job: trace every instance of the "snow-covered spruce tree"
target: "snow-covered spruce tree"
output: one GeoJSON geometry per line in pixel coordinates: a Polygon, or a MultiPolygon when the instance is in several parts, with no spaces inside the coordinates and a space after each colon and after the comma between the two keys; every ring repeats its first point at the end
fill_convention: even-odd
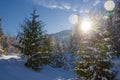
{"type": "MultiPolygon", "coordinates": [[[[80,31],[79,33],[79,26],[81,23],[80,24],[81,20],[80,22],[80,17],[76,18],[78,19],[78,23],[73,30],[70,36],[70,53],[74,54],[75,55],[76,54],[78,49],[79,49],[79,44],[78,46],[80,37],[79,35],[80,31]]],[[[78,15],[79,17],[79,14],[78,15]]]]}
{"type": "Polygon", "coordinates": [[[42,65],[45,64],[49,63],[50,61],[51,52],[50,43],[50,38],[46,35],[44,30],[43,29],[44,25],[42,21],[37,21],[37,19],[39,16],[40,15],[36,15],[36,11],[35,9],[31,15],[31,19],[26,19],[24,24],[22,25],[21,26],[22,30],[18,35],[19,44],[22,45],[18,48],[20,48],[22,53],[28,58],[25,64],[28,67],[32,68],[34,70],[39,70],[42,65]]]}
{"type": "Polygon", "coordinates": [[[3,37],[3,33],[1,25],[0,28],[0,37],[3,37]]]}
{"type": "MultiPolygon", "coordinates": [[[[112,51],[118,56],[120,56],[120,1],[118,0],[116,4],[116,8],[115,8],[113,16],[110,17],[112,18],[111,21],[113,22],[111,31],[113,32],[110,34],[112,37],[111,43],[113,46],[112,47],[112,51]]],[[[108,17],[108,23],[110,19],[108,17]]],[[[109,27],[109,24],[108,25],[109,27]]]]}
{"type": "Polygon", "coordinates": [[[41,56],[42,54],[41,63],[46,64],[51,63],[53,60],[53,55],[54,57],[53,52],[53,47],[51,41],[52,40],[50,36],[48,35],[44,35],[43,41],[42,48],[40,48],[40,52],[42,53],[41,56]]]}
{"type": "Polygon", "coordinates": [[[3,35],[2,27],[1,24],[2,18],[0,16],[0,37],[4,36],[3,35]]]}
{"type": "Polygon", "coordinates": [[[108,38],[108,33],[105,28],[103,24],[102,26],[103,23],[99,23],[102,21],[95,22],[97,21],[96,18],[92,18],[92,20],[94,23],[95,24],[91,27],[93,27],[89,33],[83,33],[83,31],[81,30],[79,35],[80,37],[78,45],[79,43],[79,50],[78,48],[77,53],[79,56],[79,61],[76,62],[76,68],[75,66],[74,71],[77,75],[78,74],[79,79],[82,80],[114,80],[115,75],[114,74],[110,69],[112,66],[112,62],[111,62],[109,57],[112,55],[108,52],[110,48],[110,45],[108,44],[108,40],[110,40],[109,36],[108,38]]]}
{"type": "Polygon", "coordinates": [[[2,19],[0,16],[0,46],[2,46],[2,44],[3,32],[1,24],[3,23],[1,23],[2,19]]]}
{"type": "Polygon", "coordinates": [[[77,58],[79,58],[78,54],[77,54],[80,47],[79,43],[80,39],[80,36],[79,25],[81,25],[81,21],[79,16],[80,16],[78,13],[78,17],[77,20],[78,18],[77,22],[78,21],[73,30],[72,31],[71,35],[70,36],[69,50],[69,52],[71,55],[71,60],[70,60],[72,65],[74,66],[73,62],[74,64],[74,62],[80,60],[77,58]]]}
{"type": "Polygon", "coordinates": [[[4,34],[2,28],[2,24],[1,26],[2,22],[1,24],[2,20],[2,18],[0,16],[0,53],[3,54],[5,53],[3,46],[3,42],[4,34]]]}
{"type": "Polygon", "coordinates": [[[65,54],[66,54],[64,49],[64,45],[61,44],[57,42],[54,44],[54,50],[53,48],[54,52],[54,58],[52,62],[52,66],[54,67],[63,68],[61,67],[65,68],[67,67],[66,64],[66,58],[65,54]]]}

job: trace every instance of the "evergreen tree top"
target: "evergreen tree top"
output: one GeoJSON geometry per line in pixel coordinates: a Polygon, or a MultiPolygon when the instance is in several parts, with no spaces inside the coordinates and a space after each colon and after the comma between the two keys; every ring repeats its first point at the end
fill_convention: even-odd
{"type": "Polygon", "coordinates": [[[0,17],[0,21],[2,21],[2,17],[0,17]]]}
{"type": "Polygon", "coordinates": [[[33,16],[31,18],[34,20],[40,16],[36,14],[36,12],[35,8],[31,14],[33,16]]]}

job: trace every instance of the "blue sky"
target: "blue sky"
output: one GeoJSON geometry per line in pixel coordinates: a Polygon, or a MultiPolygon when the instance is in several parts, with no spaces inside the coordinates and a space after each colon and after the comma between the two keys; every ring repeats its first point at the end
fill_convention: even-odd
{"type": "Polygon", "coordinates": [[[81,15],[86,14],[93,10],[102,8],[104,8],[100,6],[104,3],[105,0],[0,0],[0,15],[2,18],[2,27],[5,34],[13,35],[17,35],[17,31],[18,32],[20,28],[20,24],[24,24],[23,23],[25,19],[30,17],[30,13],[32,12],[33,8],[36,8],[37,10],[37,12],[40,16],[40,20],[41,20],[47,25],[43,28],[48,31],[46,32],[48,33],[55,33],[63,30],[70,29],[71,29],[73,25],[71,25],[68,21],[68,17],[72,14],[80,13],[81,15]]]}

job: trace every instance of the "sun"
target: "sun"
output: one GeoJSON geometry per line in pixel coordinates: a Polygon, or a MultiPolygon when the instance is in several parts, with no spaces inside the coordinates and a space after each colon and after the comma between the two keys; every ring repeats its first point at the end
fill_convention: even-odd
{"type": "Polygon", "coordinates": [[[85,20],[83,21],[82,22],[80,27],[80,31],[81,30],[86,33],[86,32],[90,31],[91,27],[91,22],[89,20],[85,20]]]}
{"type": "MultiPolygon", "coordinates": [[[[84,19],[82,21],[82,18],[80,22],[81,24],[79,26],[79,30],[85,33],[88,33],[89,30],[90,32],[92,24],[90,19],[88,18],[84,19]]],[[[70,15],[68,19],[71,24],[76,25],[78,24],[78,15],[73,14],[71,15],[70,15]]]]}

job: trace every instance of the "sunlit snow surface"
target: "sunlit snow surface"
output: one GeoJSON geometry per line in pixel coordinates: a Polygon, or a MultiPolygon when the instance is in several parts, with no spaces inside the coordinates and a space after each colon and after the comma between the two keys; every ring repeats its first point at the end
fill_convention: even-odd
{"type": "Polygon", "coordinates": [[[10,58],[20,59],[20,57],[16,55],[6,55],[8,56],[3,55],[0,57],[0,61],[2,59],[12,59],[10,58]]]}
{"type": "Polygon", "coordinates": [[[19,56],[15,55],[10,55],[6,56],[1,56],[0,59],[0,80],[68,80],[70,78],[74,78],[75,76],[75,74],[71,71],[64,70],[60,68],[53,68],[49,66],[48,65],[43,67],[43,69],[39,72],[32,71],[31,69],[27,68],[24,66],[24,62],[21,60],[19,56]]]}

